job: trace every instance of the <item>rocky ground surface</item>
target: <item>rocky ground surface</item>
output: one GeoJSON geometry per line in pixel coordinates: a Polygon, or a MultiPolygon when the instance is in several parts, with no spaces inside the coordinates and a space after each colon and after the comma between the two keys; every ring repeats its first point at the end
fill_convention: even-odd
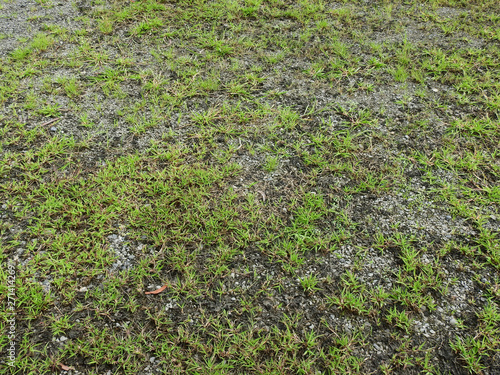
{"type": "MultiPolygon", "coordinates": [[[[500,122],[500,7],[493,1],[372,2],[268,1],[105,1],[9,0],[0,3],[0,253],[3,263],[16,262],[16,362],[8,362],[9,329],[3,322],[1,373],[126,374],[187,373],[341,374],[352,373],[409,374],[496,374],[500,372],[500,207],[500,122]]],[[[3,318],[9,319],[6,267],[2,272],[3,318]]]]}

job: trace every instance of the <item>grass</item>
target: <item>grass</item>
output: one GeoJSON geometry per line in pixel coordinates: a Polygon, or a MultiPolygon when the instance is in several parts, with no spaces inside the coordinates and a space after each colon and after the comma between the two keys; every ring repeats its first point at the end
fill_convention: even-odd
{"type": "MultiPolygon", "coordinates": [[[[69,368],[83,373],[298,374],[492,373],[499,371],[500,325],[500,203],[499,176],[500,46],[497,1],[434,0],[427,2],[345,2],[265,0],[203,1],[98,1],[80,13],[78,28],[49,23],[13,45],[0,64],[0,256],[3,265],[15,262],[15,360],[1,363],[0,374],[55,373],[69,368]]],[[[7,354],[11,344],[9,268],[0,270],[2,297],[0,348],[7,354]]],[[[43,0],[29,10],[58,11],[52,2],[43,0]]]]}

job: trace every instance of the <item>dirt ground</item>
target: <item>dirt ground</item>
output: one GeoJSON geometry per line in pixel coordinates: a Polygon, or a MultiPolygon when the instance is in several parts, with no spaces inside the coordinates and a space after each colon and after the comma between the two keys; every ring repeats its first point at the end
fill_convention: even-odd
{"type": "Polygon", "coordinates": [[[500,187],[500,48],[500,6],[493,1],[257,1],[111,1],[3,0],[0,4],[0,251],[2,262],[2,299],[4,321],[15,315],[15,327],[3,323],[1,373],[124,374],[188,373],[193,374],[355,374],[500,374],[500,187]],[[9,310],[10,294],[7,264],[16,264],[15,310],[9,310]],[[9,360],[10,331],[15,337],[16,361],[9,360]]]}

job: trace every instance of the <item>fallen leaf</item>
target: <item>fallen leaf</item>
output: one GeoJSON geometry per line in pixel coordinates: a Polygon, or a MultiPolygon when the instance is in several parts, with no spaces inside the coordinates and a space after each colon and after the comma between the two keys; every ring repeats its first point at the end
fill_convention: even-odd
{"type": "Polygon", "coordinates": [[[160,288],[154,291],[146,292],[144,293],[147,294],[158,294],[165,290],[167,288],[168,284],[163,285],[161,288],[160,288]]]}
{"type": "Polygon", "coordinates": [[[60,363],[59,365],[60,365],[62,370],[64,371],[68,371],[72,369],[73,369],[73,368],[60,363]]]}

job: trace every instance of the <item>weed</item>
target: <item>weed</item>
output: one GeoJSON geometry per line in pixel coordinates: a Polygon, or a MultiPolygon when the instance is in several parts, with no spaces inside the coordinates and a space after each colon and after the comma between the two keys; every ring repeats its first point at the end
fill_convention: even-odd
{"type": "Polygon", "coordinates": [[[310,275],[306,276],[300,280],[300,283],[305,292],[306,292],[310,293],[321,289],[317,287],[318,281],[316,276],[312,274],[308,274],[310,275]]]}

